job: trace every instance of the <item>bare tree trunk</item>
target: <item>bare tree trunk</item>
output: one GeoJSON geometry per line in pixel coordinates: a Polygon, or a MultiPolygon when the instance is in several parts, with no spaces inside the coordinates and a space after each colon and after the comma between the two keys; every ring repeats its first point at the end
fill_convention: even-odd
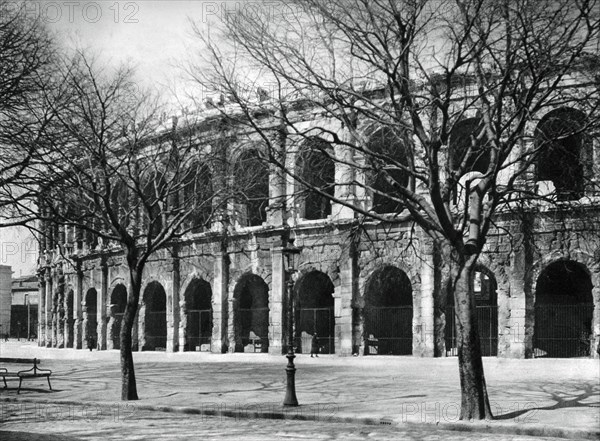
{"type": "Polygon", "coordinates": [[[139,298],[141,287],[142,272],[135,267],[130,265],[130,292],[128,292],[128,299],[123,318],[120,333],[120,356],[122,380],[122,389],[121,398],[123,401],[134,400],[138,400],[137,388],[135,374],[132,351],[132,334],[134,321],[139,303],[139,298]]]}
{"type": "Polygon", "coordinates": [[[434,256],[435,286],[434,293],[434,357],[446,357],[446,328],[451,325],[451,320],[447,315],[449,292],[452,287],[451,253],[442,254],[441,247],[437,246],[434,256]]]}
{"type": "Polygon", "coordinates": [[[471,281],[473,269],[477,256],[468,256],[467,261],[455,269],[457,276],[454,295],[455,301],[456,326],[461,393],[461,420],[472,420],[491,419],[492,415],[488,398],[483,368],[476,314],[476,307],[473,289],[473,285],[471,281]]]}

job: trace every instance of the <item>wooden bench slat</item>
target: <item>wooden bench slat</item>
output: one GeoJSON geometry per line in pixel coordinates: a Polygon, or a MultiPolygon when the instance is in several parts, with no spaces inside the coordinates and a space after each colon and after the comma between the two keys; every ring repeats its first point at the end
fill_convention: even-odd
{"type": "Polygon", "coordinates": [[[42,360],[35,358],[4,358],[0,357],[0,363],[4,362],[9,363],[10,363],[34,364],[32,363],[36,362],[39,364],[42,360]]]}

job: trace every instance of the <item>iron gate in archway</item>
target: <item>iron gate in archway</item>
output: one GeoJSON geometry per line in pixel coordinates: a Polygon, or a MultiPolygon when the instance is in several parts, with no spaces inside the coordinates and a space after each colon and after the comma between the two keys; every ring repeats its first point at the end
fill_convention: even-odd
{"type": "MultiPolygon", "coordinates": [[[[477,320],[480,340],[481,352],[482,356],[497,356],[498,342],[498,307],[492,305],[476,306],[477,320]]],[[[445,330],[446,352],[448,356],[454,356],[458,355],[457,349],[456,326],[456,319],[454,311],[454,307],[448,307],[446,311],[446,326],[445,330]]]]}
{"type": "Polygon", "coordinates": [[[193,351],[211,351],[212,329],[212,312],[211,308],[206,310],[191,310],[187,312],[188,327],[187,325],[188,333],[186,338],[188,350],[193,351]]]}
{"type": "Polygon", "coordinates": [[[594,306],[593,304],[565,305],[553,304],[535,305],[535,329],[533,340],[534,357],[568,358],[573,357],[589,357],[591,353],[592,333],[591,328],[594,306]]]}
{"type": "Polygon", "coordinates": [[[297,311],[296,334],[296,345],[298,353],[310,353],[311,349],[311,345],[312,335],[317,332],[321,354],[333,354],[335,350],[334,331],[335,333],[335,320],[333,308],[302,308],[297,311]]]}
{"type": "Polygon", "coordinates": [[[365,355],[412,355],[412,329],[413,307],[409,306],[381,307],[370,306],[364,309],[365,355]]]}

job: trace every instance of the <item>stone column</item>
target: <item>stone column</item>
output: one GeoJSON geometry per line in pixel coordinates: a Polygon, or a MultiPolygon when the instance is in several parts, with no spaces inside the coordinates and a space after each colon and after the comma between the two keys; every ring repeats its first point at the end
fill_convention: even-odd
{"type": "Polygon", "coordinates": [[[277,243],[271,252],[272,269],[271,286],[269,294],[269,354],[276,355],[281,355],[284,351],[286,347],[286,336],[284,330],[285,323],[286,305],[285,301],[286,297],[286,285],[284,265],[281,243],[277,243]]]}
{"type": "Polygon", "coordinates": [[[37,336],[38,346],[43,346],[45,342],[45,330],[46,308],[46,281],[45,276],[43,271],[38,273],[39,288],[38,292],[39,297],[38,308],[38,323],[37,336]]]}
{"type": "Polygon", "coordinates": [[[74,336],[74,345],[73,345],[75,349],[82,349],[82,303],[81,305],[82,298],[83,280],[83,275],[79,267],[77,267],[75,278],[75,282],[73,298],[73,307],[74,329],[73,328],[74,336]]]}
{"type": "Polygon", "coordinates": [[[340,260],[340,285],[335,288],[334,299],[335,333],[335,353],[341,355],[345,356],[353,354],[356,348],[356,344],[353,340],[353,310],[355,286],[356,266],[356,257],[352,249],[349,252],[344,254],[340,260]]]}
{"type": "Polygon", "coordinates": [[[43,343],[47,347],[52,347],[52,303],[53,293],[52,278],[51,274],[50,269],[46,269],[45,274],[46,285],[45,294],[45,308],[44,312],[45,316],[44,320],[45,324],[45,338],[43,343]]]}
{"type": "Polygon", "coordinates": [[[71,297],[71,302],[69,302],[69,296],[72,290],[66,290],[64,297],[64,324],[65,348],[73,348],[73,339],[74,337],[71,331],[74,320],[73,312],[74,310],[73,306],[74,294],[71,297]]]}
{"type": "Polygon", "coordinates": [[[179,296],[179,287],[180,283],[179,272],[179,262],[176,253],[173,258],[171,276],[171,282],[167,284],[166,291],[167,303],[166,307],[167,321],[167,339],[166,352],[177,352],[179,348],[179,296]]]}
{"type": "Polygon", "coordinates": [[[102,261],[100,265],[101,269],[100,288],[97,293],[97,336],[98,334],[97,345],[98,350],[107,350],[107,329],[108,319],[107,315],[108,293],[108,268],[105,261],[102,261]]]}
{"type": "MultiPolygon", "coordinates": [[[[286,175],[280,166],[270,163],[269,166],[269,205],[267,209],[267,224],[274,226],[281,226],[285,219],[286,215],[286,175]]],[[[275,148],[273,152],[274,159],[281,164],[285,164],[286,154],[287,130],[283,124],[277,132],[272,141],[272,143],[275,148]]]]}
{"type": "MultiPolygon", "coordinates": [[[[214,253],[214,284],[212,292],[212,308],[213,320],[211,352],[221,353],[226,352],[229,344],[227,334],[227,327],[229,311],[228,298],[229,272],[229,258],[225,252],[220,250],[214,253]]],[[[221,245],[215,245],[220,247],[221,245]]]]}
{"type": "Polygon", "coordinates": [[[435,335],[445,330],[435,330],[435,321],[434,312],[435,304],[434,300],[435,290],[435,270],[434,249],[433,244],[429,241],[423,240],[423,253],[420,273],[421,277],[420,294],[420,323],[412,328],[419,332],[414,332],[414,340],[416,339],[416,347],[413,347],[413,355],[417,355],[423,357],[434,357],[436,337],[444,339],[445,335],[435,335]]]}
{"type": "Polygon", "coordinates": [[[228,345],[228,352],[233,353],[241,349],[243,352],[243,348],[244,347],[240,348],[241,344],[239,344],[236,338],[235,331],[236,331],[234,322],[239,311],[236,305],[237,301],[234,297],[235,284],[232,283],[228,288],[227,297],[227,323],[226,330],[228,345]]]}
{"type": "Polygon", "coordinates": [[[85,299],[80,302],[82,310],[81,332],[82,344],[82,349],[87,349],[88,345],[88,340],[90,336],[89,333],[90,330],[89,325],[89,320],[86,300],[85,299]]]}
{"type": "Polygon", "coordinates": [[[117,349],[116,348],[114,343],[115,337],[118,339],[118,331],[118,327],[115,326],[116,322],[116,310],[117,304],[109,304],[107,307],[107,315],[108,319],[107,332],[107,350],[117,349]]]}
{"type": "Polygon", "coordinates": [[[141,301],[140,306],[138,309],[137,317],[138,319],[134,326],[134,335],[137,329],[137,337],[135,341],[139,342],[138,343],[138,350],[143,351],[146,345],[145,328],[145,320],[146,306],[145,302],[141,301]]]}
{"type": "MultiPolygon", "coordinates": [[[[335,150],[335,155],[342,161],[335,161],[335,182],[344,184],[335,186],[335,197],[352,205],[356,205],[356,198],[354,192],[354,185],[350,184],[354,179],[354,168],[349,165],[353,162],[354,153],[351,147],[345,145],[341,146],[337,146],[335,150]]],[[[334,220],[354,218],[354,211],[350,208],[344,205],[334,203],[332,206],[332,217],[334,220]]],[[[340,131],[341,138],[353,145],[356,145],[357,141],[352,135],[352,133],[349,129],[345,128],[340,131]]]]}
{"type": "MultiPolygon", "coordinates": [[[[504,353],[499,355],[511,358],[531,358],[533,354],[533,337],[535,313],[532,288],[532,260],[527,250],[527,245],[522,244],[516,245],[511,257],[511,265],[508,271],[510,292],[509,291],[507,302],[509,310],[509,317],[500,333],[499,338],[505,342],[498,347],[504,349],[504,353]]],[[[499,308],[501,302],[499,296],[499,308]]]]}
{"type": "Polygon", "coordinates": [[[56,270],[57,287],[56,285],[56,343],[55,347],[62,348],[66,347],[65,334],[65,309],[64,305],[65,299],[65,284],[64,275],[62,271],[62,262],[56,270]]]}
{"type": "Polygon", "coordinates": [[[58,284],[56,274],[54,274],[53,281],[52,306],[52,320],[51,347],[57,348],[58,344],[58,293],[56,287],[58,284]]]}
{"type": "Polygon", "coordinates": [[[600,344],[600,275],[598,272],[594,271],[592,275],[592,282],[593,284],[592,293],[594,305],[594,309],[591,326],[592,326],[591,333],[591,340],[590,356],[597,359],[600,358],[600,354],[598,353],[600,344]]]}
{"type": "MultiPolygon", "coordinates": [[[[179,306],[179,318],[180,316],[179,325],[179,352],[183,352],[186,350],[187,326],[187,306],[184,298],[180,295],[179,306]]],[[[196,348],[187,348],[188,351],[191,351],[196,348]]]]}

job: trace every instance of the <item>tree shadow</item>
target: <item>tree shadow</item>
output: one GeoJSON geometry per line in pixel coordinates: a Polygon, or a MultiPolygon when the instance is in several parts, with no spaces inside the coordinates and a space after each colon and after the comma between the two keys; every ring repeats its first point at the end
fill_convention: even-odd
{"type": "Polygon", "coordinates": [[[58,435],[26,432],[6,430],[0,430],[0,434],[3,441],[63,441],[65,440],[70,441],[74,441],[82,439],[62,434],[58,435]]]}
{"type": "Polygon", "coordinates": [[[494,420],[507,420],[516,418],[528,412],[540,410],[554,410],[572,407],[581,408],[600,408],[600,399],[596,402],[590,403],[584,403],[583,401],[591,397],[596,396],[600,398],[600,385],[593,383],[581,383],[574,386],[572,392],[565,391],[563,392],[556,392],[554,387],[550,385],[540,387],[541,391],[547,393],[551,400],[555,401],[555,404],[543,407],[528,407],[504,414],[500,415],[494,416],[494,420]]]}

